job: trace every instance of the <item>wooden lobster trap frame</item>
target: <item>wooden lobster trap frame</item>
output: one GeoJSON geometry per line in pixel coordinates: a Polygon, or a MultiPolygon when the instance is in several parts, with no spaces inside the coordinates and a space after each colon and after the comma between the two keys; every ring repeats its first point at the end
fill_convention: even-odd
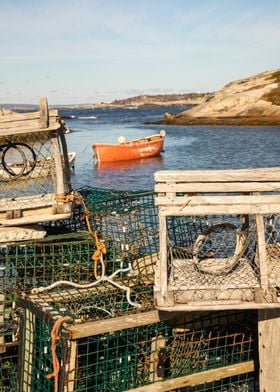
{"type": "Polygon", "coordinates": [[[28,113],[14,113],[2,116],[0,120],[0,135],[1,161],[0,168],[1,174],[0,178],[1,186],[0,209],[0,223],[2,227],[27,225],[39,222],[52,221],[69,218],[72,213],[72,202],[63,200],[65,196],[71,192],[70,173],[67,149],[64,133],[64,125],[58,116],[58,111],[54,109],[49,110],[46,98],[41,98],[39,111],[28,113]],[[40,194],[22,193],[23,183],[33,179],[32,188],[35,177],[40,175],[38,168],[42,171],[42,160],[44,165],[52,169],[48,182],[52,182],[53,192],[40,194]],[[50,156],[45,156],[39,161],[34,149],[30,146],[29,142],[36,143],[40,138],[49,143],[50,156]],[[8,158],[9,152],[12,159],[16,152],[21,159],[20,164],[16,161],[10,165],[8,158]],[[9,190],[17,185],[18,189],[17,197],[9,196],[9,190]],[[31,155],[31,160],[27,156],[27,150],[31,155]]]}
{"type": "MultiPolygon", "coordinates": [[[[160,255],[158,262],[154,290],[157,309],[171,311],[189,311],[202,310],[271,308],[280,307],[279,285],[280,271],[280,232],[279,222],[280,204],[280,173],[278,168],[267,168],[263,169],[255,169],[204,171],[160,171],[155,174],[156,205],[159,209],[160,255]],[[235,232],[236,244],[230,257],[226,257],[222,260],[212,255],[213,249],[209,248],[208,257],[198,257],[202,242],[215,243],[207,237],[215,231],[221,233],[222,229],[235,232]],[[185,255],[179,260],[174,257],[179,247],[170,247],[168,227],[170,218],[174,220],[181,218],[185,218],[185,227],[195,226],[195,233],[181,253],[185,255]],[[236,221],[240,221],[240,229],[235,226],[236,221]],[[197,220],[201,226],[198,230],[197,220]]],[[[183,233],[173,228],[175,241],[183,233]]],[[[220,248],[225,253],[229,243],[224,242],[220,248]]]]}
{"type": "MultiPolygon", "coordinates": [[[[255,347],[253,333],[255,326],[255,317],[250,318],[245,312],[224,312],[199,314],[194,318],[190,313],[182,317],[181,313],[160,312],[153,310],[137,313],[123,309],[119,316],[88,321],[83,320],[74,312],[69,309],[66,298],[71,299],[71,304],[91,295],[90,291],[63,291],[46,294],[33,295],[19,302],[24,311],[21,332],[22,340],[19,367],[20,391],[28,392],[43,391],[69,392],[128,391],[142,392],[149,391],[168,391],[178,388],[217,381],[243,375],[245,383],[248,376],[253,376],[255,347]],[[56,371],[51,372],[56,366],[56,371]]],[[[88,310],[92,303],[86,302],[88,310]]],[[[96,292],[98,301],[100,293],[96,292]]]]}

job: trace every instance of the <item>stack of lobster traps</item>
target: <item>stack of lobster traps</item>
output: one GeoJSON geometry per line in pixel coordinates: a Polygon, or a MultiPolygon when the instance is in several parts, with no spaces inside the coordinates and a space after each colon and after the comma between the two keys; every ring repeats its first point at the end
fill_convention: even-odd
{"type": "MultiPolygon", "coordinates": [[[[256,263],[256,272],[263,263],[262,255],[258,253],[259,265],[254,259],[256,239],[255,231],[247,224],[246,235],[238,234],[235,246],[230,238],[237,222],[226,223],[206,218],[182,220],[176,212],[176,218],[168,220],[168,237],[157,209],[154,191],[122,191],[85,187],[74,192],[71,186],[67,151],[62,123],[56,111],[47,109],[47,101],[42,99],[39,112],[29,114],[13,114],[0,121],[0,141],[1,145],[0,172],[1,189],[0,208],[0,332],[0,391],[19,392],[52,391],[56,392],[163,391],[205,392],[216,391],[257,391],[258,379],[256,374],[257,340],[256,332],[257,313],[253,310],[249,313],[239,309],[191,312],[165,311],[166,302],[160,302],[171,289],[159,281],[164,275],[160,262],[168,260],[167,270],[168,282],[184,291],[193,274],[187,273],[181,259],[194,259],[194,272],[213,270],[209,263],[201,260],[201,249],[209,242],[207,236],[219,234],[224,242],[224,260],[220,266],[225,275],[233,269],[244,268],[240,259],[246,257],[256,263]],[[227,264],[228,252],[232,251],[236,253],[227,264]],[[167,241],[168,249],[163,248],[163,237],[167,241]],[[197,234],[201,235],[200,242],[196,241],[197,234]]],[[[202,296],[192,292],[194,301],[202,296]]],[[[220,270],[215,267],[210,279],[220,270]]],[[[247,270],[242,275],[251,276],[247,270]]],[[[212,243],[219,243],[211,238],[212,243]]]]}

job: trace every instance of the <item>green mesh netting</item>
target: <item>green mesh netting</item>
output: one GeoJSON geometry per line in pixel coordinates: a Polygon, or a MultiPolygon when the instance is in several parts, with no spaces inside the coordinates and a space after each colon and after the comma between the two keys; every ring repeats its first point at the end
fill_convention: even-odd
{"type": "MultiPolygon", "coordinates": [[[[253,332],[256,327],[256,314],[245,312],[219,312],[188,320],[181,317],[177,319],[139,326],[128,329],[114,330],[102,334],[94,335],[94,326],[92,326],[93,335],[77,338],[73,347],[66,329],[62,331],[58,354],[62,363],[60,375],[60,383],[64,391],[89,392],[123,391],[157,382],[175,378],[186,375],[240,363],[252,360],[255,352],[254,347],[253,332]],[[69,358],[72,358],[72,367],[69,358]],[[73,355],[75,359],[73,367],[73,355]]],[[[29,325],[29,330],[23,333],[23,341],[27,342],[24,336],[27,334],[32,344],[25,344],[25,349],[22,358],[30,358],[30,363],[22,365],[22,370],[21,384],[26,379],[24,367],[29,368],[31,380],[44,378],[49,368],[50,354],[51,350],[50,329],[56,317],[74,313],[74,306],[66,302],[67,292],[53,293],[51,303],[46,293],[37,297],[33,296],[33,300],[25,303],[29,320],[25,325],[29,325]],[[42,352],[46,353],[38,364],[37,358],[39,351],[42,358],[42,352]],[[36,326],[31,334],[30,321],[36,326]]],[[[87,309],[83,309],[83,318],[77,307],[75,324],[77,329],[80,322],[84,323],[93,320],[84,316],[84,313],[91,314],[90,304],[87,309]]],[[[40,382],[37,387],[35,381],[32,384],[32,391],[39,391],[40,382]]],[[[81,303],[81,299],[76,298],[77,303],[81,303]]],[[[70,298],[75,302],[74,295],[70,298]]],[[[128,312],[128,307],[122,314],[128,312]]],[[[142,317],[145,321],[145,312],[142,317]]],[[[113,318],[112,323],[117,319],[113,318]]]]}

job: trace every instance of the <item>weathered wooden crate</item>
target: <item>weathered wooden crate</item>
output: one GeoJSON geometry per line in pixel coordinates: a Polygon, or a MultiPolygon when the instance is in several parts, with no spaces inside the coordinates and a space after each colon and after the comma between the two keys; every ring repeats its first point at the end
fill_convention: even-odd
{"type": "MultiPolygon", "coordinates": [[[[216,382],[225,385],[228,379],[235,376],[251,376],[252,383],[254,367],[254,342],[253,335],[256,319],[243,312],[218,312],[195,317],[189,314],[185,319],[181,313],[176,315],[169,312],[161,313],[146,306],[142,308],[146,312],[136,313],[122,301],[122,310],[119,306],[120,297],[102,289],[98,292],[70,290],[30,296],[21,302],[23,306],[23,322],[21,331],[20,378],[20,391],[28,392],[45,391],[84,392],[139,391],[168,391],[199,384],[216,382]],[[104,297],[107,307],[99,299],[100,294],[104,297]],[[53,375],[54,365],[57,371],[53,375]]],[[[145,292],[139,291],[138,301],[144,300],[145,292]]]]}
{"type": "Polygon", "coordinates": [[[264,169],[254,169],[206,171],[162,171],[155,173],[156,204],[159,210],[160,252],[155,281],[155,295],[156,305],[159,309],[171,311],[182,310],[261,308],[280,307],[280,172],[278,168],[268,168],[264,169]]]}
{"type": "Polygon", "coordinates": [[[72,211],[72,202],[65,200],[65,196],[71,192],[70,173],[67,149],[64,133],[65,128],[58,115],[57,110],[53,109],[49,110],[46,98],[41,98],[40,103],[40,108],[39,112],[23,113],[14,113],[6,115],[0,117],[0,183],[1,187],[0,206],[0,223],[1,227],[27,225],[39,222],[59,220],[70,218],[72,211]]]}

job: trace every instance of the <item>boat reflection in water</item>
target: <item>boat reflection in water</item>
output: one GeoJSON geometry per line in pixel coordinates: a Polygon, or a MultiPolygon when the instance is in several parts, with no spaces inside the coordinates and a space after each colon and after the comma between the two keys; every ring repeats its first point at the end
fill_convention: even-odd
{"type": "Polygon", "coordinates": [[[105,171],[110,170],[134,169],[136,169],[141,168],[141,167],[150,165],[155,166],[159,166],[161,167],[165,159],[161,156],[155,156],[155,157],[139,159],[131,160],[116,161],[110,162],[101,162],[97,161],[95,165],[99,169],[101,169],[105,171]]]}

